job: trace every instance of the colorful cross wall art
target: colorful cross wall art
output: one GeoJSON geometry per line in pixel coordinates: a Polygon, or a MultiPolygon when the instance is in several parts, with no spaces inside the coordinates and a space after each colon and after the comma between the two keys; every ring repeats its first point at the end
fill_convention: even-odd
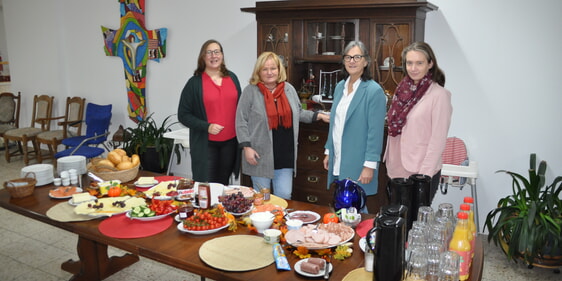
{"type": "Polygon", "coordinates": [[[115,30],[102,26],[102,30],[104,38],[104,51],[107,56],[120,56],[123,62],[125,75],[128,100],[128,114],[130,119],[137,123],[145,118],[147,111],[145,96],[146,82],[146,66],[149,59],[158,62],[160,58],[164,58],[166,53],[166,46],[167,28],[151,30],[145,30],[145,19],[144,14],[145,0],[117,0],[120,2],[121,20],[121,25],[119,29],[115,30]]]}

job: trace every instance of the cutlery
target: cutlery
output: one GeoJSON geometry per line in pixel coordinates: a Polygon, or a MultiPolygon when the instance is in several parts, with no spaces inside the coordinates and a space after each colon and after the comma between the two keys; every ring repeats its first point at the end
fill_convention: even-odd
{"type": "Polygon", "coordinates": [[[325,280],[329,280],[330,271],[331,255],[328,255],[326,260],[326,264],[324,270],[325,271],[324,274],[324,278],[325,280]]]}

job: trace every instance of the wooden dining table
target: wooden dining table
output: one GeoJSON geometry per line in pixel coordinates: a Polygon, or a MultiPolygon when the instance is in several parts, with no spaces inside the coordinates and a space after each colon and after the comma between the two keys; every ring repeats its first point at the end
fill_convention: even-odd
{"type": "MultiPolygon", "coordinates": [[[[51,208],[62,201],[50,198],[48,194],[49,190],[54,189],[53,185],[37,186],[32,195],[21,198],[12,198],[6,189],[0,190],[0,206],[11,211],[22,215],[68,231],[78,235],[77,252],[79,260],[62,261],[61,268],[75,275],[70,280],[101,280],[138,261],[141,256],[199,275],[204,279],[241,281],[260,280],[276,281],[287,280],[310,280],[309,277],[302,276],[294,270],[294,265],[300,258],[286,250],[285,252],[292,270],[288,271],[276,269],[275,263],[260,269],[240,272],[236,271],[225,271],[211,267],[202,261],[199,256],[199,250],[202,244],[212,239],[230,235],[259,235],[244,226],[239,226],[235,232],[224,230],[209,235],[195,235],[178,231],[175,223],[164,231],[152,236],[142,238],[126,239],[113,238],[102,234],[98,228],[103,219],[97,219],[75,222],[63,222],[51,219],[45,214],[51,208]],[[108,246],[119,248],[129,253],[122,256],[108,256],[108,246]]],[[[341,280],[351,271],[364,266],[364,255],[358,245],[360,237],[356,234],[352,240],[354,251],[351,257],[341,260],[332,260],[333,270],[330,276],[330,280],[341,280]]],[[[477,239],[470,280],[481,280],[483,261],[482,240],[477,239]]],[[[321,215],[330,211],[328,207],[303,202],[288,200],[288,208],[312,211],[321,215]]],[[[141,171],[138,176],[158,176],[149,172],[141,171]]],[[[374,215],[366,214],[363,219],[375,217],[374,215]]]]}

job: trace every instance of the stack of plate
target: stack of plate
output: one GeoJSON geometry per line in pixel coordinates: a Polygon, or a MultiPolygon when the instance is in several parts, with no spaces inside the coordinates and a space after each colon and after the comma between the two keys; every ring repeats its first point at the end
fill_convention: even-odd
{"type": "Polygon", "coordinates": [[[82,175],[87,173],[86,162],[86,157],[84,156],[65,156],[67,157],[62,157],[57,159],[57,171],[59,175],[61,171],[66,171],[72,169],[76,169],[78,174],[82,175]]]}
{"type": "MultiPolygon", "coordinates": [[[[37,181],[36,186],[40,186],[52,183],[54,178],[53,168],[53,164],[37,164],[33,165],[27,166],[21,169],[21,177],[24,178],[30,172],[34,173],[37,181]]],[[[30,174],[28,177],[32,177],[30,174]]]]}

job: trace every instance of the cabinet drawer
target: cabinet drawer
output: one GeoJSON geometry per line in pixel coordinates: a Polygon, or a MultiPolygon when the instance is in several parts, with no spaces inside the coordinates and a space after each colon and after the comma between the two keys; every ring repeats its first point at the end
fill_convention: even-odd
{"type": "Polygon", "coordinates": [[[327,205],[331,202],[332,198],[331,192],[326,189],[326,185],[327,179],[325,170],[304,170],[298,169],[297,176],[294,181],[293,188],[292,199],[294,200],[313,203],[321,205],[327,205]]]}

